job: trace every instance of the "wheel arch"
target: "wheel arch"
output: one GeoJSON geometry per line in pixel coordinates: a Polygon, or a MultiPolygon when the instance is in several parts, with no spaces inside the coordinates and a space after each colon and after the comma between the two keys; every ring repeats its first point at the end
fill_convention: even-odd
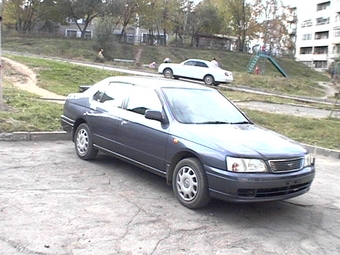
{"type": "Polygon", "coordinates": [[[81,118],[78,118],[75,122],[73,126],[72,135],[72,141],[74,142],[75,135],[76,131],[80,124],[81,125],[82,123],[86,123],[85,119],[81,118]]]}
{"type": "Polygon", "coordinates": [[[204,74],[203,79],[208,76],[211,76],[215,81],[215,76],[213,74],[209,73],[205,74],[205,76],[204,74]]]}
{"type": "Polygon", "coordinates": [[[178,153],[172,158],[172,159],[166,171],[166,184],[170,186],[172,185],[172,181],[173,173],[177,164],[182,160],[186,158],[195,158],[199,160],[202,164],[202,160],[193,152],[189,151],[182,151],[178,153]]]}
{"type": "Polygon", "coordinates": [[[172,78],[174,75],[174,71],[172,67],[166,67],[162,70],[162,74],[167,78],[171,78],[166,76],[166,72],[168,71],[172,72],[171,73],[172,78]]]}

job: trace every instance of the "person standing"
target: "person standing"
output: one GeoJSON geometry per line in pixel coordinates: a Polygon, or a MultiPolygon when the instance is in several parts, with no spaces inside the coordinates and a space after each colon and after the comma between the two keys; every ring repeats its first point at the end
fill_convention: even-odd
{"type": "Polygon", "coordinates": [[[100,49],[98,53],[97,57],[99,61],[100,62],[104,62],[104,60],[103,49],[100,49]]]}
{"type": "Polygon", "coordinates": [[[215,57],[211,62],[215,67],[219,67],[219,65],[215,57]]]}
{"type": "Polygon", "coordinates": [[[255,69],[256,74],[259,75],[260,73],[260,67],[257,65],[255,69]]]}

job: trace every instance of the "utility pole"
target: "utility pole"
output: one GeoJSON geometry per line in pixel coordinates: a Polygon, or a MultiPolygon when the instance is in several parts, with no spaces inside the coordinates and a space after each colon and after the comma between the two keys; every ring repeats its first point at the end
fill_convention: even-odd
{"type": "Polygon", "coordinates": [[[3,98],[3,94],[2,77],[2,60],[1,62],[2,55],[1,40],[2,40],[1,36],[2,24],[2,16],[0,16],[0,111],[3,111],[4,109],[3,98]]]}

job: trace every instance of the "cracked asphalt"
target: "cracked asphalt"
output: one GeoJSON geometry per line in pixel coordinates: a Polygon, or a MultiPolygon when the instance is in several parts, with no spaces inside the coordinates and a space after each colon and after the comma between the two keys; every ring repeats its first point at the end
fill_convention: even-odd
{"type": "Polygon", "coordinates": [[[76,155],[72,141],[20,141],[12,142],[0,141],[0,254],[125,254],[179,254],[227,254],[238,255],[289,254],[293,255],[316,254],[340,254],[340,190],[339,159],[317,155],[317,171],[316,178],[309,192],[297,198],[277,202],[244,204],[230,203],[214,200],[205,208],[198,210],[190,210],[180,205],[175,198],[170,187],[166,185],[164,179],[133,166],[103,154],[93,161],[82,161],[76,155]]]}

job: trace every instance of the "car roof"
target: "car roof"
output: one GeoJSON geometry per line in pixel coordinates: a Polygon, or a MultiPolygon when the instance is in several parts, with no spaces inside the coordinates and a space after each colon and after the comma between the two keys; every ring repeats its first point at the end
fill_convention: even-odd
{"type": "Polygon", "coordinates": [[[209,63],[211,62],[207,60],[197,59],[187,59],[182,62],[191,61],[198,61],[208,63],[209,63]]]}
{"type": "Polygon", "coordinates": [[[108,82],[122,82],[129,83],[142,86],[156,88],[185,88],[211,90],[215,90],[212,88],[210,88],[203,85],[188,82],[184,81],[181,81],[159,77],[136,76],[113,76],[105,79],[108,82]]]}

